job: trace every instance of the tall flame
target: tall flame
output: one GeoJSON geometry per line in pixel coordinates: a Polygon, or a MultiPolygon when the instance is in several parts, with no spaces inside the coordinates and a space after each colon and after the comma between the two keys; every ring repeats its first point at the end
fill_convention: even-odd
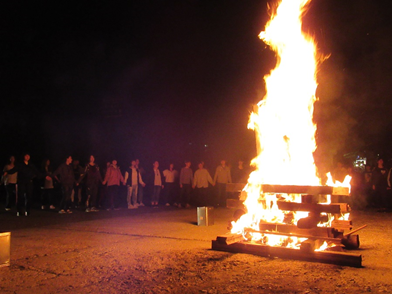
{"type": "Polygon", "coordinates": [[[315,94],[317,85],[315,77],[317,62],[315,45],[312,38],[301,32],[301,17],[304,7],[309,0],[285,0],[279,4],[276,15],[272,17],[265,30],[258,35],[264,41],[277,53],[277,66],[269,75],[265,76],[266,88],[266,95],[258,104],[258,113],[252,113],[249,122],[249,128],[254,128],[261,152],[252,162],[257,168],[257,172],[252,179],[254,183],[269,184],[300,185],[319,185],[319,179],[316,175],[316,168],[312,154],[316,149],[315,135],[316,125],[312,122],[313,106],[316,100],[315,94]]]}
{"type": "MultiPolygon", "coordinates": [[[[277,198],[275,194],[265,194],[261,192],[260,184],[295,185],[320,185],[320,179],[316,176],[317,171],[312,153],[316,150],[315,134],[316,126],[312,120],[314,104],[316,100],[316,69],[319,60],[313,39],[302,32],[301,25],[302,15],[309,0],[283,0],[278,6],[275,14],[271,18],[264,31],[258,36],[277,53],[277,64],[270,74],[264,77],[266,84],[266,95],[257,105],[257,111],[251,114],[248,127],[255,130],[258,147],[258,155],[252,162],[256,169],[249,176],[248,183],[243,191],[248,195],[244,203],[248,210],[233,226],[231,233],[244,233],[246,227],[257,231],[261,220],[269,222],[283,222],[285,213],[277,208],[277,198]]],[[[289,201],[301,202],[301,195],[285,195],[285,199],[289,201]]],[[[295,221],[308,215],[308,212],[297,212],[294,216],[295,221]]]]}

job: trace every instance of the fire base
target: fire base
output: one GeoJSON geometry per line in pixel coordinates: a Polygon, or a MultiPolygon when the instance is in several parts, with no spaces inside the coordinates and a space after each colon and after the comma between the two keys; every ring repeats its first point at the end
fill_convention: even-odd
{"type": "Polygon", "coordinates": [[[221,239],[212,240],[212,248],[213,250],[237,253],[245,253],[260,256],[299,260],[304,261],[326,263],[354,267],[362,267],[362,256],[358,254],[354,254],[334,251],[305,251],[300,249],[296,249],[281,247],[275,247],[259,244],[244,242],[239,242],[228,244],[221,239]]]}

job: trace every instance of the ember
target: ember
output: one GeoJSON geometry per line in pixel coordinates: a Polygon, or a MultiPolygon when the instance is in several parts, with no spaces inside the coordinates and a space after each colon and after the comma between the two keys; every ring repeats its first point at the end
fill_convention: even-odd
{"type": "Polygon", "coordinates": [[[220,236],[212,244],[213,249],[229,251],[247,252],[257,254],[311,260],[356,266],[361,266],[361,256],[341,252],[344,247],[355,249],[359,247],[359,236],[344,233],[352,228],[352,223],[349,219],[350,207],[346,204],[331,204],[331,195],[350,195],[349,175],[343,182],[334,181],[329,173],[326,186],[321,185],[312,154],[316,149],[315,137],[316,127],[312,120],[316,89],[316,69],[323,57],[317,54],[315,44],[312,38],[301,31],[301,18],[310,0],[283,0],[279,4],[269,23],[259,37],[277,53],[278,63],[269,75],[265,77],[266,95],[257,105],[257,111],[251,114],[248,127],[255,130],[258,147],[258,155],[252,162],[256,169],[250,174],[247,185],[228,185],[228,190],[241,191],[240,199],[243,203],[244,214],[239,214],[232,223],[231,234],[220,236]]]}

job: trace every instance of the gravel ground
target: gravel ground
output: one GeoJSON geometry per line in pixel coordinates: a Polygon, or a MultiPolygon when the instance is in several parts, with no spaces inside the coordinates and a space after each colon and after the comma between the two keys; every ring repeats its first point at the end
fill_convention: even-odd
{"type": "Polygon", "coordinates": [[[136,210],[103,211],[96,213],[87,213],[77,210],[72,214],[61,215],[54,212],[37,210],[29,217],[18,218],[13,214],[0,213],[1,231],[11,231],[11,266],[0,268],[0,293],[48,293],[53,294],[98,293],[162,293],[197,294],[265,293],[269,294],[282,293],[392,293],[392,214],[369,211],[351,211],[354,228],[367,224],[366,228],[358,232],[361,244],[360,249],[352,252],[363,254],[363,269],[327,264],[262,257],[240,253],[236,254],[211,250],[211,243],[217,236],[227,232],[227,222],[232,218],[233,210],[220,208],[214,210],[215,225],[209,226],[197,226],[197,209],[175,209],[171,207],[148,208],[144,207],[136,210]]]}

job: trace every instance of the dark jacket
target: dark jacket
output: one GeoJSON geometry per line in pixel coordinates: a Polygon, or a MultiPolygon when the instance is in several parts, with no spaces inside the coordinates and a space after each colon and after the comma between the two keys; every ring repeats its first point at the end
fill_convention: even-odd
{"type": "MultiPolygon", "coordinates": [[[[154,171],[155,170],[151,169],[150,170],[146,172],[146,177],[144,181],[148,187],[149,189],[153,189],[154,187],[155,176],[154,171]]],[[[161,182],[163,186],[165,182],[165,180],[161,170],[159,168],[158,170],[159,174],[161,178],[161,182]]]]}
{"type": "Polygon", "coordinates": [[[41,172],[44,177],[41,177],[41,181],[40,186],[43,188],[47,188],[49,184],[50,185],[52,186],[49,188],[52,188],[54,184],[54,180],[53,171],[51,165],[50,165],[46,168],[44,165],[41,169],[41,172]],[[52,180],[47,180],[47,176],[51,177],[52,180]]]}
{"type": "Polygon", "coordinates": [[[41,173],[40,172],[34,165],[30,163],[26,164],[24,162],[18,163],[17,163],[14,168],[6,172],[9,174],[13,174],[17,172],[18,172],[17,181],[18,184],[23,184],[27,183],[31,181],[35,178],[40,178],[45,177],[45,174],[41,173]]]}
{"type": "Polygon", "coordinates": [[[53,174],[53,176],[59,176],[60,178],[60,182],[62,186],[73,187],[74,183],[76,183],[76,182],[72,165],[67,165],[66,163],[62,163],[53,174]]]}
{"type": "Polygon", "coordinates": [[[78,180],[78,184],[79,183],[86,177],[86,185],[90,186],[99,184],[99,182],[103,182],[103,180],[100,171],[99,166],[96,164],[92,166],[88,163],[85,168],[83,173],[78,180]]]}

